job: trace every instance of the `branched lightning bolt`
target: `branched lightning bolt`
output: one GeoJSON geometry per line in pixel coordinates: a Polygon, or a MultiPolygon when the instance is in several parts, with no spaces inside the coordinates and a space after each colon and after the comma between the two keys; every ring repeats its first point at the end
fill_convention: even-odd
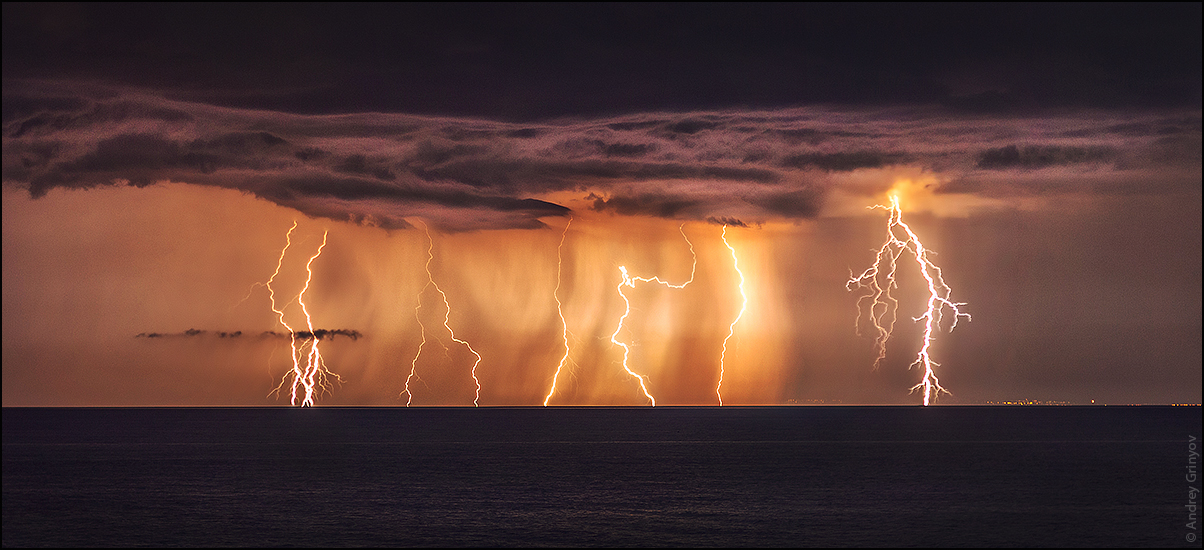
{"type": "Polygon", "coordinates": [[[341,377],[326,368],[318,346],[319,339],[314,330],[311,317],[304,302],[304,296],[312,280],[312,263],[319,257],[327,242],[328,232],[324,233],[322,243],[306,263],[307,276],[304,287],[295,300],[299,303],[306,318],[308,330],[298,345],[299,335],[286,321],[284,311],[288,304],[276,307],[275,289],[271,286],[281,269],[284,257],[291,246],[291,234],[298,225],[296,220],[286,234],[286,244],[280,254],[276,268],[269,280],[263,284],[268,290],[273,312],[277,314],[279,323],[290,333],[293,366],[272,393],[278,393],[288,379],[292,378],[290,397],[290,404],[298,405],[298,389],[302,390],[300,406],[313,406],[315,402],[315,394],[320,390],[324,392],[329,391],[329,380],[332,376],[341,383],[341,377]],[[305,357],[305,366],[301,365],[302,357],[305,357]]]}
{"type": "Polygon", "coordinates": [[[550,399],[555,392],[558,378],[569,358],[570,350],[568,336],[567,323],[563,315],[562,304],[558,294],[561,285],[562,265],[563,260],[562,255],[562,250],[569,227],[572,222],[571,216],[562,234],[562,238],[558,247],[558,259],[557,284],[554,293],[558,314],[562,323],[562,337],[564,344],[564,353],[560,361],[553,379],[551,387],[543,403],[544,407],[548,406],[550,399]]]}
{"type": "MultiPolygon", "coordinates": [[[[895,276],[898,258],[907,247],[906,243],[898,239],[893,232],[895,213],[891,209],[891,221],[888,225],[887,240],[878,251],[875,262],[860,275],[854,277],[850,272],[850,279],[846,284],[846,288],[851,291],[855,288],[868,288],[872,292],[858,299],[858,313],[855,323],[855,329],[860,336],[862,305],[866,300],[871,301],[867,312],[876,332],[875,347],[877,354],[873,365],[876,370],[886,354],[886,345],[891,335],[897,316],[898,301],[891,295],[890,290],[897,287],[895,276]],[[882,286],[879,282],[880,277],[886,280],[886,286],[882,286]]],[[[885,208],[879,205],[869,208],[885,208]]]]}
{"type": "Polygon", "coordinates": [[[738,259],[734,248],[726,241],[726,225],[724,225],[721,238],[731,253],[733,260],[733,266],[740,279],[740,283],[739,287],[742,298],[742,305],[740,311],[729,327],[729,335],[724,339],[720,362],[720,372],[719,381],[716,388],[716,392],[720,407],[723,404],[721,390],[724,374],[724,365],[728,341],[734,334],[734,327],[739,321],[746,310],[747,302],[747,296],[744,289],[744,276],[738,265],[738,259]]]}
{"type": "Polygon", "coordinates": [[[452,340],[465,346],[476,358],[471,370],[471,375],[476,386],[476,391],[474,399],[474,406],[479,406],[479,401],[481,386],[476,374],[476,369],[482,358],[472,347],[468,342],[457,338],[450,326],[450,306],[446,295],[436,283],[430,270],[430,264],[433,259],[433,241],[428,228],[424,223],[423,228],[428,239],[428,258],[425,264],[425,269],[428,276],[428,282],[419,293],[415,310],[415,315],[422,331],[422,341],[412,362],[412,370],[405,383],[405,388],[402,393],[407,395],[407,407],[412,402],[412,392],[410,388],[410,380],[416,377],[416,364],[426,342],[425,326],[419,317],[419,311],[422,305],[421,296],[425,293],[427,288],[433,287],[442,297],[445,307],[445,316],[443,325],[448,332],[452,340]]]}
{"type": "Polygon", "coordinates": [[[308,290],[312,277],[312,263],[319,257],[327,242],[328,231],[324,233],[322,243],[306,264],[307,276],[304,287],[298,296],[297,300],[305,316],[309,335],[307,339],[309,346],[307,357],[307,364],[302,377],[294,378],[292,396],[295,404],[298,386],[302,387],[304,391],[302,406],[312,406],[314,402],[314,394],[316,389],[320,388],[325,392],[329,386],[328,382],[329,376],[333,376],[341,382],[341,378],[327,369],[319,349],[320,338],[315,334],[313,323],[304,300],[304,295],[308,290]]]}
{"type": "Polygon", "coordinates": [[[868,208],[888,210],[889,216],[887,240],[879,250],[872,266],[859,275],[851,277],[845,286],[850,290],[867,287],[872,292],[858,300],[858,326],[863,301],[870,298],[869,317],[877,332],[876,341],[877,357],[874,364],[876,368],[885,356],[885,347],[893,329],[898,303],[891,295],[891,288],[897,288],[895,277],[898,258],[907,250],[915,259],[920,273],[926,281],[929,293],[926,311],[914,320],[925,320],[925,326],[922,345],[916,359],[908,368],[921,366],[924,371],[921,382],[911,388],[912,392],[922,388],[924,395],[923,403],[926,407],[939,392],[950,393],[940,385],[933,368],[941,365],[930,358],[930,351],[934,330],[939,329],[943,314],[947,308],[954,316],[949,331],[955,328],[960,317],[972,318],[959,309],[967,304],[954,302],[949,299],[952,290],[943,280],[941,269],[927,258],[927,250],[912,229],[902,221],[902,212],[897,195],[891,195],[891,206],[876,205],[868,208]],[[908,238],[900,239],[896,234],[896,229],[902,230],[908,238]],[[879,283],[884,278],[885,284],[879,283]]]}
{"type": "Polygon", "coordinates": [[[625,266],[619,267],[623,279],[617,286],[617,290],[625,303],[625,312],[620,318],[616,330],[611,337],[611,343],[621,346],[624,350],[623,357],[623,368],[628,374],[637,379],[644,394],[649,400],[652,406],[656,404],[655,399],[647,389],[647,377],[636,373],[630,369],[628,362],[630,349],[627,344],[620,342],[617,338],[623,327],[623,323],[630,313],[630,302],[623,290],[624,286],[635,288],[635,282],[654,282],[670,288],[681,289],[693,282],[695,276],[697,264],[697,257],[691,242],[685,234],[682,224],[678,229],[689,246],[693,258],[693,262],[690,279],[679,285],[672,284],[655,277],[650,278],[629,276],[625,266]]]}

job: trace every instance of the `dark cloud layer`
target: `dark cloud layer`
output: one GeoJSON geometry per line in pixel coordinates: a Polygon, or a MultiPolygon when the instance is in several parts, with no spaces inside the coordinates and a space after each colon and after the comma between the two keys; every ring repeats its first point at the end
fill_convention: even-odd
{"type": "Polygon", "coordinates": [[[866,151],[851,151],[849,152],[823,153],[810,153],[787,156],[782,162],[783,166],[795,168],[815,168],[827,171],[847,172],[863,168],[880,168],[891,165],[904,163],[907,154],[894,152],[866,151]]]}
{"type": "MultiPolygon", "coordinates": [[[[569,215],[569,209],[555,201],[574,197],[598,211],[679,219],[737,218],[749,222],[820,215],[828,192],[863,171],[915,168],[936,172],[965,191],[1000,196],[1051,191],[1057,187],[1024,188],[1015,175],[1048,172],[1069,183],[1059,189],[1074,191],[1073,181],[1157,177],[1170,182],[1199,181],[1200,112],[1066,114],[1034,121],[1025,117],[959,117],[940,107],[850,110],[827,108],[629,114],[621,116],[515,124],[483,119],[387,114],[303,115],[176,101],[143,91],[44,81],[5,82],[4,99],[20,105],[4,123],[3,177],[6,184],[24,187],[36,198],[52,189],[123,185],[141,186],[170,181],[237,189],[311,215],[393,228],[410,227],[405,218],[422,218],[443,230],[543,227],[541,218],[569,215]]],[[[1095,192],[1120,193],[1124,190],[1095,186],[1095,192]]]]}
{"type": "Polygon", "coordinates": [[[979,154],[978,168],[993,169],[1021,168],[1034,169],[1064,165],[1115,160],[1118,156],[1115,150],[1105,147],[1028,146],[1023,148],[1012,145],[1000,148],[988,149],[979,154]]]}

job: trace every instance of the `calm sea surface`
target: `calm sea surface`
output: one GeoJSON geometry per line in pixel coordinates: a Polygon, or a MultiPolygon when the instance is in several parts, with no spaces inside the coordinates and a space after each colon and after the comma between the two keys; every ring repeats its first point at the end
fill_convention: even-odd
{"type": "Polygon", "coordinates": [[[1189,486],[1189,437],[1200,438],[1201,410],[1196,407],[936,407],[580,408],[425,408],[3,409],[3,546],[1139,546],[1200,546],[1187,543],[1189,486]]]}

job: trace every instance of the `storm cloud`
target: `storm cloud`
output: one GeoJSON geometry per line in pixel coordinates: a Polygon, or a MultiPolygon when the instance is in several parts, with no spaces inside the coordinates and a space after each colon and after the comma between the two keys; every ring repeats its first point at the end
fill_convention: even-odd
{"type": "MultiPolygon", "coordinates": [[[[688,220],[735,218],[751,222],[814,217],[822,212],[826,195],[859,172],[907,167],[939,173],[952,189],[1000,197],[1035,192],[1015,184],[1015,172],[1051,172],[1066,181],[1157,177],[1180,184],[1199,178],[1200,112],[1045,117],[1038,126],[1026,118],[958,117],[938,106],[867,110],[815,108],[636,114],[518,124],[484,119],[379,113],[312,115],[241,109],[168,99],[146,91],[40,81],[5,82],[3,176],[5,184],[25,188],[35,198],[53,189],[179,182],[236,189],[313,216],[373,225],[389,229],[410,227],[407,218],[422,218],[443,231],[544,227],[542,218],[568,216],[571,210],[557,201],[573,196],[595,211],[688,220]]],[[[1094,191],[1124,194],[1123,186],[1095,186],[1094,191]]],[[[1070,184],[1039,192],[1073,192],[1070,184]]]]}

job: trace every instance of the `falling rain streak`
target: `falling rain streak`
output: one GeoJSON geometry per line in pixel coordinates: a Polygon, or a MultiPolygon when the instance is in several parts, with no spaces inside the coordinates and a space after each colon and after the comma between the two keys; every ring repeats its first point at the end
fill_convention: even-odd
{"type": "Polygon", "coordinates": [[[420,327],[422,340],[412,361],[412,367],[410,373],[405,382],[405,388],[401,393],[407,395],[407,407],[412,404],[413,394],[411,386],[411,381],[418,378],[417,373],[417,362],[427,341],[425,325],[421,321],[420,312],[422,305],[422,296],[428,288],[433,287],[439,294],[443,302],[445,309],[443,325],[452,340],[466,347],[471,352],[475,359],[470,372],[476,388],[473,403],[474,407],[479,405],[481,385],[476,373],[477,368],[482,358],[467,341],[457,338],[450,325],[450,305],[444,292],[435,281],[429,265],[433,259],[433,240],[428,229],[424,223],[423,228],[426,234],[428,242],[427,259],[425,266],[427,281],[426,285],[419,291],[415,308],[415,317],[420,327]]]}
{"type": "MultiPolygon", "coordinates": [[[[954,315],[947,330],[952,331],[960,317],[971,318],[960,309],[967,304],[952,301],[940,268],[927,258],[929,252],[916,233],[902,219],[902,209],[897,193],[891,196],[889,206],[875,205],[866,208],[888,211],[887,239],[878,249],[873,264],[859,275],[850,274],[846,290],[868,289],[868,293],[858,299],[855,325],[860,335],[863,323],[872,326],[875,354],[874,369],[882,363],[897,320],[899,301],[891,291],[898,289],[897,275],[904,253],[912,257],[928,289],[927,309],[913,320],[925,322],[921,347],[910,367],[923,369],[921,381],[910,389],[923,391],[923,405],[929,405],[941,392],[949,393],[940,383],[934,369],[940,365],[930,357],[934,332],[940,329],[944,314],[954,315]]],[[[278,281],[298,224],[295,220],[287,232],[275,269],[267,281],[255,283],[236,306],[246,301],[258,286],[266,287],[276,322],[285,328],[291,343],[291,366],[271,393],[279,395],[287,386],[291,405],[313,406],[323,393],[331,393],[333,382],[343,383],[343,378],[328,369],[319,346],[322,338],[344,334],[356,339],[361,335],[358,331],[316,329],[305,298],[313,280],[313,265],[326,247],[328,231],[305,265],[306,275],[301,290],[288,301],[278,300],[278,281]],[[295,302],[304,317],[304,327],[293,327],[285,312],[295,302]]],[[[430,265],[434,259],[434,240],[427,225],[420,222],[426,238],[425,280],[415,296],[414,314],[419,341],[400,395],[406,396],[406,406],[413,406],[416,387],[423,381],[419,373],[419,361],[432,337],[448,352],[449,348],[437,334],[428,334],[427,323],[423,321],[424,298],[432,288],[443,304],[442,326],[451,340],[465,348],[474,358],[469,371],[474,387],[473,406],[480,406],[482,386],[477,370],[483,358],[469,342],[457,336],[451,326],[451,306],[447,295],[436,281],[430,265]]],[[[682,224],[677,227],[692,256],[690,275],[686,281],[672,284],[658,276],[631,276],[626,265],[618,265],[621,279],[615,288],[624,307],[609,341],[610,345],[622,348],[621,365],[623,373],[635,380],[648,404],[656,407],[650,375],[639,372],[632,364],[631,337],[622,337],[634,306],[625,289],[635,289],[638,283],[652,283],[680,291],[695,281],[698,271],[698,255],[682,224]]],[[[556,283],[552,292],[563,349],[542,403],[546,408],[556,396],[571,359],[570,331],[561,294],[564,287],[564,248],[574,219],[568,218],[556,248],[556,283]]],[[[718,380],[713,390],[719,407],[725,403],[723,394],[729,358],[730,344],[749,307],[746,279],[736,248],[728,240],[729,223],[724,223],[719,238],[731,257],[731,267],[737,279],[740,307],[729,324],[718,357],[718,380]]],[[[191,329],[181,335],[194,336],[209,332],[191,329]]],[[[222,338],[240,336],[242,331],[234,333],[216,332],[222,338]]],[[[154,338],[173,334],[143,333],[139,337],[154,338]]]]}
{"type": "Polygon", "coordinates": [[[612,344],[617,345],[623,348],[623,357],[622,366],[626,373],[638,380],[641,390],[652,406],[656,405],[656,401],[649,391],[647,385],[648,380],[646,376],[634,372],[629,365],[630,346],[617,339],[622,330],[625,319],[629,316],[631,309],[630,301],[623,290],[624,286],[635,288],[635,282],[654,282],[665,286],[669,288],[682,289],[694,281],[697,265],[697,257],[692,244],[684,232],[684,224],[678,228],[690,249],[693,259],[690,278],[685,282],[677,285],[662,281],[658,275],[650,278],[642,277],[630,277],[625,266],[618,266],[623,280],[616,287],[625,304],[625,310],[620,318],[615,331],[610,338],[612,344]]]}

